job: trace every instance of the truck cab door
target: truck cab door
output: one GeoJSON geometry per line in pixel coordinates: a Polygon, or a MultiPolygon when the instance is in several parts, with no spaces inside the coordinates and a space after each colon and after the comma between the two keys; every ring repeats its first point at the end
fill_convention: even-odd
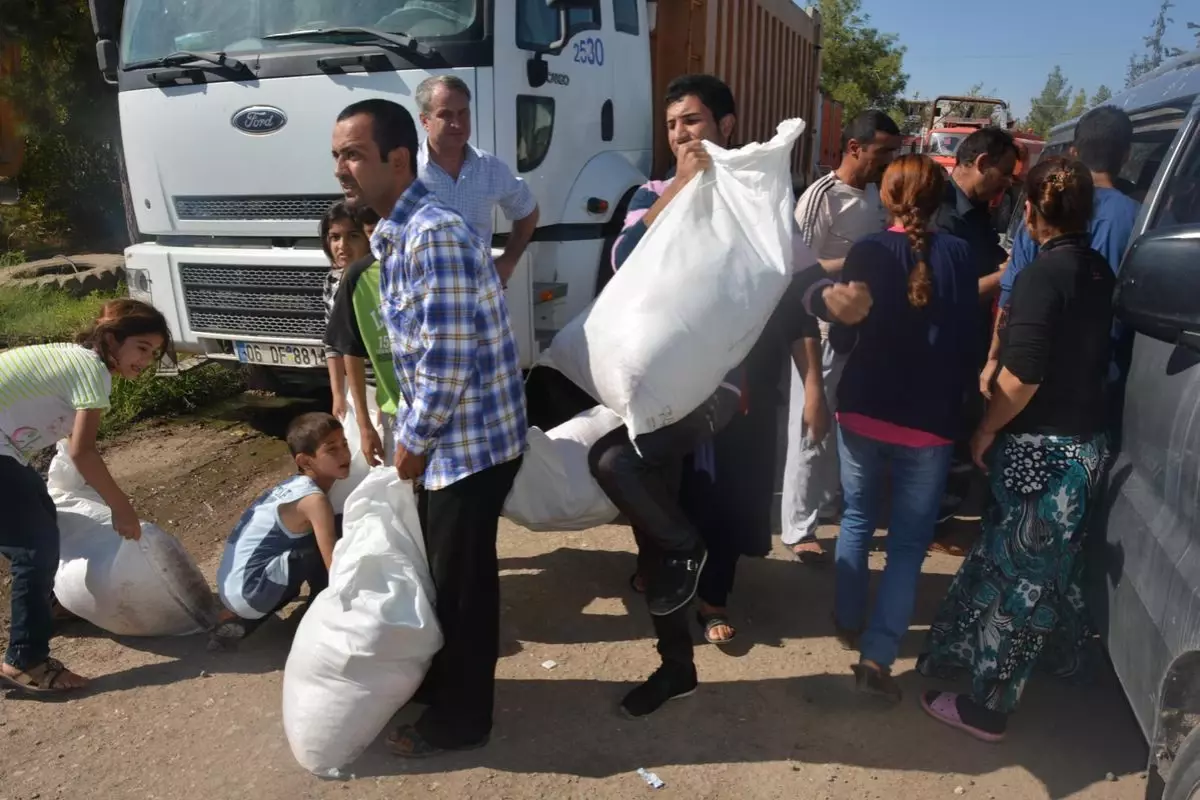
{"type": "MultiPolygon", "coordinates": [[[[510,0],[498,3],[495,18],[495,88],[496,154],[515,168],[516,175],[526,180],[540,203],[540,227],[557,225],[562,219],[564,205],[576,177],[591,155],[607,149],[605,123],[605,103],[611,107],[613,79],[600,0],[568,11],[569,40],[560,52],[549,52],[549,46],[563,37],[559,13],[543,0],[510,0]],[[531,79],[530,61],[544,59],[548,72],[544,84],[531,79]]],[[[548,276],[536,275],[535,280],[546,280],[548,276]]]]}

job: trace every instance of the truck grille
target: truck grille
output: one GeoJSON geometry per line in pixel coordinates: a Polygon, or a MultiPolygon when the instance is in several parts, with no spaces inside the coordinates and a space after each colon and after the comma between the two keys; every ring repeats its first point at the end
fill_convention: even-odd
{"type": "Polygon", "coordinates": [[[319,195],[315,196],[289,195],[270,195],[266,196],[176,196],[173,201],[177,218],[181,220],[202,221],[318,221],[333,202],[343,199],[341,195],[319,195]]]}
{"type": "Polygon", "coordinates": [[[328,270],[324,267],[294,267],[280,268],[182,264],[180,272],[189,323],[192,331],[217,334],[283,337],[321,341],[324,334],[326,313],[321,293],[328,270]]]}

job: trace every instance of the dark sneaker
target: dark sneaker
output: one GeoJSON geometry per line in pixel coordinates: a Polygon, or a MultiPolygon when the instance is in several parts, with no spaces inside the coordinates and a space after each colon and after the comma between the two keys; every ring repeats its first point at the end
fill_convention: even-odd
{"type": "Polygon", "coordinates": [[[664,664],[657,669],[648,680],[628,693],[621,703],[621,711],[630,718],[640,718],[652,714],[668,701],[682,698],[692,695],[697,689],[698,681],[694,666],[688,667],[664,664]]]}
{"type": "Polygon", "coordinates": [[[655,616],[667,616],[684,607],[691,602],[697,591],[699,579],[707,559],[707,551],[702,547],[691,553],[666,554],[652,576],[647,589],[647,603],[651,614],[655,616]]]}

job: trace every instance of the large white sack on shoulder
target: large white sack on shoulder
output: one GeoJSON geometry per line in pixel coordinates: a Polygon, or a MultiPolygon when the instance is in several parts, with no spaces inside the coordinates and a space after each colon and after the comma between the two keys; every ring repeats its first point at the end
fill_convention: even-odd
{"type": "Polygon", "coordinates": [[[317,596],[297,629],[286,664],[283,685],[283,725],[294,756],[301,765],[315,774],[335,778],[372,743],[393,715],[416,691],[442,641],[434,610],[434,593],[411,485],[401,480],[393,467],[376,467],[349,497],[343,521],[343,537],[335,547],[329,587],[317,596]]]}
{"type": "MultiPolygon", "coordinates": [[[[351,455],[351,468],[347,478],[336,481],[328,493],[329,498],[335,514],[343,514],[346,502],[351,493],[360,485],[372,468],[367,462],[362,450],[360,433],[358,425],[358,411],[355,407],[351,394],[347,390],[346,405],[347,409],[346,416],[342,421],[343,428],[351,455]]],[[[378,424],[379,411],[373,392],[368,390],[368,413],[372,424],[383,441],[383,432],[378,424]]]]}
{"type": "Polygon", "coordinates": [[[536,427],[528,431],[528,448],[502,512],[505,517],[532,531],[558,531],[581,530],[611,523],[618,517],[618,512],[591,474],[588,463],[589,452],[596,442],[622,424],[619,416],[603,406],[597,406],[544,433],[536,427]]]}
{"type": "Polygon", "coordinates": [[[546,361],[622,417],[633,437],[667,426],[694,410],[717,388],[723,377],[747,356],[788,285],[793,268],[793,196],[790,165],[792,147],[806,125],[799,119],[782,122],[774,139],[730,151],[705,143],[714,165],[689,183],[657,218],[628,259],[591,306],[561,330],[553,340],[546,361]]]}
{"type": "Polygon", "coordinates": [[[48,489],[56,504],[60,541],[60,561],[55,580],[55,596],[68,611],[116,635],[141,636],[187,635],[210,628],[216,619],[217,607],[207,580],[181,543],[157,526],[143,521],[140,541],[123,540],[111,526],[111,512],[96,492],[83,480],[61,441],[48,473],[48,489]]]}

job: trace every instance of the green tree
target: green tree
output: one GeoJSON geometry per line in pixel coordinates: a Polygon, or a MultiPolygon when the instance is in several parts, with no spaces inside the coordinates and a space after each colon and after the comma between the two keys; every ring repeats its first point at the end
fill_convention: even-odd
{"type": "Polygon", "coordinates": [[[1089,104],[1090,107],[1095,107],[1101,105],[1111,99],[1112,95],[1112,91],[1105,85],[1101,85],[1092,97],[1089,104]]]}
{"type": "Polygon", "coordinates": [[[1071,103],[1066,110],[1062,120],[1067,120],[1076,119],[1088,110],[1088,98],[1085,90],[1081,88],[1075,95],[1071,103]]]}
{"type": "MultiPolygon", "coordinates": [[[[1156,69],[1166,60],[1184,54],[1182,49],[1166,44],[1166,37],[1169,26],[1174,24],[1174,19],[1169,16],[1170,9],[1175,6],[1173,0],[1162,0],[1159,10],[1151,25],[1151,33],[1143,38],[1145,52],[1140,57],[1136,54],[1131,55],[1127,70],[1126,87],[1130,86],[1142,76],[1156,69]]],[[[1193,23],[1189,23],[1188,28],[1192,27],[1193,23]]]]}
{"type": "Polygon", "coordinates": [[[1070,105],[1071,88],[1062,72],[1061,67],[1056,65],[1048,76],[1044,88],[1039,96],[1031,99],[1031,110],[1029,116],[1025,122],[1028,128],[1040,136],[1044,136],[1056,125],[1067,118],[1066,115],[1070,105]]]}
{"type": "Polygon", "coordinates": [[[821,83],[822,91],[844,105],[846,119],[850,118],[871,107],[892,111],[899,108],[908,77],[902,70],[905,48],[899,44],[896,34],[883,33],[871,26],[869,15],[863,12],[861,0],[819,0],[822,19],[822,62],[821,83]]]}
{"type": "Polygon", "coordinates": [[[98,70],[87,0],[0,0],[0,42],[20,45],[22,66],[17,74],[0,83],[0,95],[13,100],[23,123],[27,149],[19,180],[23,195],[19,205],[0,209],[0,245],[21,248],[83,246],[100,248],[121,246],[127,240],[118,169],[119,127],[115,92],[103,82],[98,70]]]}

